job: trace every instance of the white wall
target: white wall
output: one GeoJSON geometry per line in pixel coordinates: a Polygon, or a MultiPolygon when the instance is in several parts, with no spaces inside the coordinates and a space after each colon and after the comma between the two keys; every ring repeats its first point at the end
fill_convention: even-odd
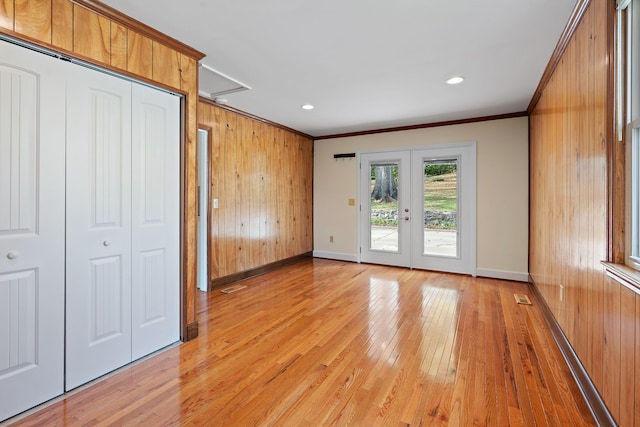
{"type": "Polygon", "coordinates": [[[348,206],[349,197],[358,200],[357,181],[358,159],[334,159],[333,155],[339,153],[362,152],[407,147],[417,147],[429,145],[477,141],[477,275],[482,276],[528,281],[528,118],[522,117],[474,123],[315,141],[314,150],[314,256],[356,261],[359,247],[357,233],[357,206],[348,206]],[[329,236],[334,236],[334,242],[330,243],[329,236]]]}

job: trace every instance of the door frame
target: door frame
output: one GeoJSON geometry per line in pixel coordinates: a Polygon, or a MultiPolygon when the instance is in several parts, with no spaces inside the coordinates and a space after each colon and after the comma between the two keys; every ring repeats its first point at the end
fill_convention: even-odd
{"type": "MultiPolygon", "coordinates": [[[[362,218],[362,211],[367,203],[363,196],[362,185],[362,155],[393,153],[405,151],[410,152],[410,169],[413,169],[414,153],[432,150],[436,152],[447,152],[447,150],[456,150],[463,154],[448,154],[443,157],[460,157],[461,163],[464,161],[467,176],[467,180],[472,183],[472,193],[464,206],[470,205],[462,212],[468,222],[465,231],[466,240],[461,245],[461,250],[467,255],[468,267],[463,270],[458,269],[444,270],[433,270],[472,275],[474,278],[477,273],[477,141],[462,142],[404,147],[386,148],[378,150],[370,150],[357,152],[358,167],[357,180],[358,211],[357,220],[357,231],[356,235],[358,252],[356,257],[358,263],[372,261],[363,261],[362,250],[364,235],[364,226],[362,218]]],[[[425,268],[415,265],[413,252],[417,249],[415,239],[410,242],[411,248],[409,268],[425,268]]],[[[418,203],[411,200],[410,205],[412,216],[418,203]]],[[[414,170],[409,170],[411,175],[413,180],[414,170]]],[[[410,197],[414,196],[412,188],[410,197]]],[[[413,234],[413,227],[409,233],[413,234]]]]}
{"type": "MultiPolygon", "coordinates": [[[[204,243],[206,248],[206,261],[207,265],[206,270],[206,279],[207,287],[206,291],[208,291],[211,283],[211,265],[210,261],[211,255],[211,222],[212,216],[211,207],[211,194],[210,194],[212,178],[211,160],[212,144],[212,134],[213,128],[210,126],[198,124],[198,132],[203,131],[207,132],[207,140],[206,144],[207,148],[205,163],[207,171],[207,200],[203,201],[200,197],[200,190],[198,190],[197,206],[198,216],[200,212],[200,203],[207,203],[206,216],[206,242],[204,243]]],[[[201,162],[199,149],[197,152],[197,169],[198,185],[200,185],[200,166],[201,162]]],[[[198,263],[200,259],[199,250],[196,258],[198,263]]],[[[198,250],[202,243],[198,240],[197,244],[198,250]]],[[[198,236],[200,229],[200,223],[198,220],[198,236]]],[[[197,271],[199,271],[200,266],[196,264],[197,271]]],[[[198,284],[196,288],[200,289],[198,284]]]]}

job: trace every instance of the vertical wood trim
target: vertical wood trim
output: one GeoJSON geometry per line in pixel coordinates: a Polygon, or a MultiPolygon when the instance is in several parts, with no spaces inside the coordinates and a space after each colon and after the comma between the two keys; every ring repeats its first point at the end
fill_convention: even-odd
{"type": "MultiPolygon", "coordinates": [[[[184,188],[183,239],[184,243],[182,252],[184,265],[183,292],[184,303],[183,314],[187,326],[196,322],[197,254],[197,144],[198,114],[197,116],[198,99],[197,91],[198,73],[197,60],[181,54],[180,60],[181,80],[181,89],[186,92],[185,107],[184,152],[185,164],[184,188]]],[[[188,331],[183,329],[183,336],[189,337],[188,331]]]]}
{"type": "Polygon", "coordinates": [[[73,4],[66,0],[52,0],[52,15],[51,19],[52,23],[52,28],[51,43],[55,46],[70,52],[73,51],[73,4]]]}

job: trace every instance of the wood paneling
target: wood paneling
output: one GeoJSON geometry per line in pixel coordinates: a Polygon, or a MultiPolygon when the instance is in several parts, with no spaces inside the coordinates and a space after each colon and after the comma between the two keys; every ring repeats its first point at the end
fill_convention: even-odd
{"type": "Polygon", "coordinates": [[[197,214],[195,210],[195,144],[197,128],[198,83],[197,74],[197,61],[203,57],[201,53],[118,12],[99,2],[87,0],[0,0],[0,33],[4,28],[9,36],[22,38],[28,42],[73,56],[117,72],[126,71],[129,77],[138,77],[149,82],[172,88],[185,95],[185,140],[183,152],[185,169],[183,173],[184,181],[183,250],[182,332],[180,336],[194,338],[188,331],[198,331],[195,317],[196,261],[195,257],[196,245],[195,229],[197,222],[197,214]],[[154,42],[157,46],[155,51],[159,63],[154,63],[154,42]]]}
{"type": "Polygon", "coordinates": [[[74,5],[67,0],[51,0],[52,10],[52,24],[51,43],[58,48],[60,48],[70,52],[73,51],[73,13],[74,5]]]}
{"type": "Polygon", "coordinates": [[[152,40],[133,31],[129,30],[127,40],[127,50],[128,54],[127,59],[127,68],[129,72],[143,76],[152,80],[153,74],[153,68],[152,64],[153,60],[153,42],[152,40]]]}
{"type": "Polygon", "coordinates": [[[252,119],[205,102],[200,102],[200,123],[211,128],[213,145],[210,160],[212,173],[210,197],[218,199],[220,208],[212,210],[211,227],[211,241],[214,246],[210,252],[211,280],[217,279],[312,251],[312,187],[313,141],[301,135],[252,119]]]}
{"type": "MultiPolygon", "coordinates": [[[[635,395],[640,392],[640,384],[634,380],[638,360],[635,354],[635,338],[638,319],[635,307],[638,297],[618,282],[607,277],[600,262],[611,258],[618,260],[619,249],[612,250],[612,240],[621,236],[609,236],[611,211],[620,209],[620,205],[609,205],[612,175],[618,173],[611,165],[620,164],[621,149],[613,147],[613,88],[610,64],[613,50],[612,26],[615,3],[607,0],[591,0],[580,5],[588,5],[556,66],[540,93],[530,115],[530,275],[612,415],[621,426],[640,425],[640,418],[635,417],[635,395]]],[[[612,177],[619,187],[620,178],[612,177]]]]}
{"type": "Polygon", "coordinates": [[[51,43],[51,0],[15,0],[14,4],[15,12],[15,18],[14,25],[15,31],[33,39],[47,43],[51,43]]]}
{"type": "Polygon", "coordinates": [[[169,86],[174,87],[180,87],[181,72],[180,63],[180,53],[160,43],[154,42],[152,47],[153,61],[153,80],[155,81],[164,83],[169,86]]]}
{"type": "Polygon", "coordinates": [[[522,283],[372,265],[316,259],[309,259],[243,282],[246,288],[228,295],[219,292],[199,293],[200,338],[129,367],[18,422],[17,426],[46,425],[90,425],[325,426],[473,426],[594,426],[595,424],[541,316],[540,307],[515,304],[513,293],[527,293],[528,286],[522,283]]]}
{"type": "Polygon", "coordinates": [[[93,12],[74,5],[74,53],[97,61],[103,64],[110,64],[111,48],[111,26],[109,20],[93,12]]]}
{"type": "Polygon", "coordinates": [[[13,31],[14,29],[14,16],[15,18],[14,1],[12,0],[0,0],[0,27],[13,31]]]}
{"type": "Polygon", "coordinates": [[[123,70],[128,70],[128,30],[124,27],[113,22],[111,22],[111,57],[110,62],[111,66],[123,70]]]}

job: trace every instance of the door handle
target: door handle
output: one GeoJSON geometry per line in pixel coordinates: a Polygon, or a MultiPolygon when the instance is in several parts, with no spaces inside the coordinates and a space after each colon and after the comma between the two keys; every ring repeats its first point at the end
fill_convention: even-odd
{"type": "Polygon", "coordinates": [[[13,260],[17,258],[18,256],[18,252],[17,252],[12,251],[8,252],[6,256],[9,260],[13,260]]]}
{"type": "Polygon", "coordinates": [[[108,239],[107,239],[102,242],[103,246],[107,247],[111,245],[113,243],[108,239]]]}

